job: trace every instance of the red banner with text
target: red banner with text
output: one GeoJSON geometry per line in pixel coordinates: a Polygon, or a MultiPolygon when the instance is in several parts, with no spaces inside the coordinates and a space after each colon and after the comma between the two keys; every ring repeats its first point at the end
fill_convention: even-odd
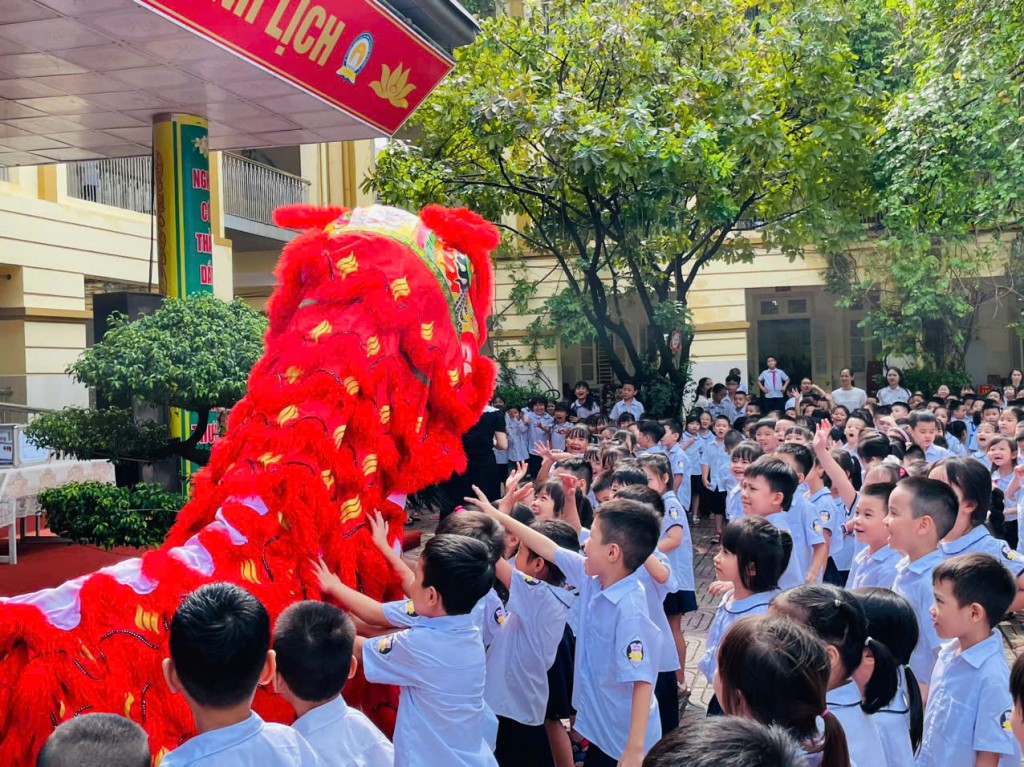
{"type": "Polygon", "coordinates": [[[141,5],[156,10],[174,21],[390,135],[394,133],[449,72],[454,63],[374,0],[173,0],[135,0],[141,5]]]}

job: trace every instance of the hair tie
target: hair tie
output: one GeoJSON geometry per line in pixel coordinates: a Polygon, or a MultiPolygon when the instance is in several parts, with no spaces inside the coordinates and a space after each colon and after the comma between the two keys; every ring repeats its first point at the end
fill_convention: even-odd
{"type": "Polygon", "coordinates": [[[865,642],[865,647],[870,646],[871,643],[875,641],[873,639],[871,636],[867,636],[865,642]]]}
{"type": "Polygon", "coordinates": [[[837,609],[841,609],[842,605],[842,604],[841,600],[837,599],[834,600],[834,605],[837,609]]]}
{"type": "Polygon", "coordinates": [[[823,717],[829,715],[830,712],[828,708],[826,707],[823,712],[822,715],[823,717]]]}

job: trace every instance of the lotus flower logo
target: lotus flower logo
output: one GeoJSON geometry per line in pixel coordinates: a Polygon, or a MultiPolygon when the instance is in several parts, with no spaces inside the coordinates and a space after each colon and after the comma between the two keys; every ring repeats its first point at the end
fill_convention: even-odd
{"type": "Polygon", "coordinates": [[[408,108],[409,104],[406,98],[417,86],[408,84],[410,70],[404,68],[401,62],[393,72],[386,64],[382,66],[380,79],[369,84],[378,97],[388,100],[391,105],[397,108],[408,108]]]}

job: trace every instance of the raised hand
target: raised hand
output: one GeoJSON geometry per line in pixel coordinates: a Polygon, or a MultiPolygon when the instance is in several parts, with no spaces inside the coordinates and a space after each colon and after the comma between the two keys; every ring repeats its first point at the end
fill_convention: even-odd
{"type": "Polygon", "coordinates": [[[371,515],[367,515],[367,521],[371,532],[372,538],[377,547],[383,551],[392,550],[388,541],[388,526],[380,512],[376,511],[371,515]]]}
{"type": "Polygon", "coordinates": [[[340,593],[343,585],[339,577],[329,569],[321,557],[316,560],[312,560],[314,572],[317,578],[322,591],[327,594],[336,595],[340,593]]]}
{"type": "Polygon", "coordinates": [[[830,436],[832,425],[828,419],[823,419],[818,425],[812,443],[815,452],[828,451],[830,447],[831,440],[830,436]]]}
{"type": "Polygon", "coordinates": [[[485,494],[477,486],[473,485],[472,488],[474,495],[465,497],[464,501],[467,507],[474,508],[487,514],[492,517],[501,513],[498,509],[493,506],[485,494]]]}

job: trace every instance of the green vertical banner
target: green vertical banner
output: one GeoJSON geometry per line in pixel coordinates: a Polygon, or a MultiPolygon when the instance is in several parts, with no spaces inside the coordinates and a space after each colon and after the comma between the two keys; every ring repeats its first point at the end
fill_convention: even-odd
{"type": "MultiPolygon", "coordinates": [[[[164,296],[181,298],[198,293],[213,292],[213,237],[211,225],[211,209],[208,123],[205,118],[186,114],[161,114],[154,117],[153,138],[155,168],[156,214],[160,290],[164,296]]],[[[176,409],[171,409],[170,424],[171,435],[184,441],[190,437],[198,422],[197,414],[176,409]]],[[[201,440],[203,444],[211,442],[217,426],[214,422],[201,440]]],[[[183,460],[183,475],[188,476],[198,468],[190,462],[183,460]]]]}

